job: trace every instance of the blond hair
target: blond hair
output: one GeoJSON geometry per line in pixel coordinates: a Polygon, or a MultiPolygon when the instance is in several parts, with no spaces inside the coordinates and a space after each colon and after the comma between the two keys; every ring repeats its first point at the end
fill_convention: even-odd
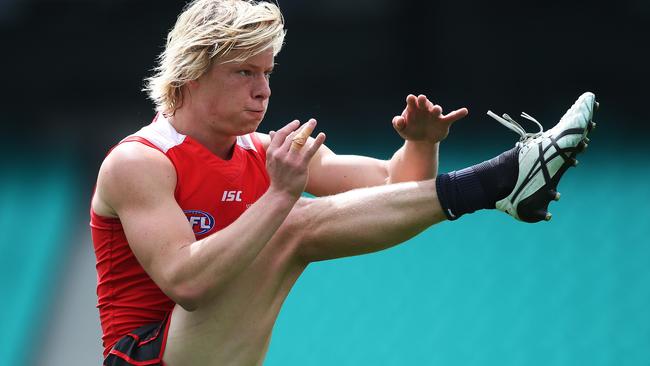
{"type": "Polygon", "coordinates": [[[158,66],[154,69],[155,74],[145,80],[145,90],[156,105],[156,110],[162,113],[172,114],[182,105],[182,95],[181,88],[186,82],[197,79],[207,71],[212,63],[241,62],[272,47],[275,57],[281,49],[285,35],[284,20],[279,8],[275,4],[248,0],[195,0],[188,4],[179,16],[175,25],[168,35],[165,50],[158,56],[158,66]]]}

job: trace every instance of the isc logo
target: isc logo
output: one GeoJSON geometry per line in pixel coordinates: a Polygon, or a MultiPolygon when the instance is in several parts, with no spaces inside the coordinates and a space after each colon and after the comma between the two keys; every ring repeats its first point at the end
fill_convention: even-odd
{"type": "Polygon", "coordinates": [[[198,210],[183,210],[196,236],[197,235],[201,235],[206,233],[210,231],[214,227],[215,221],[212,215],[206,212],[198,210]]]}
{"type": "Polygon", "coordinates": [[[241,197],[242,191],[224,191],[223,194],[222,198],[222,202],[234,202],[232,201],[240,202],[242,201],[241,197]]]}

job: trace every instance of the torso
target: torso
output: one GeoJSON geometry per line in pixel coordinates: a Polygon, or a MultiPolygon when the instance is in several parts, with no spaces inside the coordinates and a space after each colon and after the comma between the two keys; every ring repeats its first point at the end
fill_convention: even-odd
{"type": "Polygon", "coordinates": [[[200,308],[190,313],[178,306],[174,309],[168,340],[168,350],[173,342],[178,348],[191,349],[191,359],[186,358],[183,363],[189,365],[261,365],[267,352],[273,327],[283,304],[291,289],[305,268],[304,264],[296,260],[293,248],[281,239],[273,238],[247,268],[224,288],[216,302],[207,308],[200,308]],[[176,324],[183,324],[182,329],[174,329],[176,324]]]}
{"type": "MultiPolygon", "coordinates": [[[[266,171],[264,147],[254,134],[238,137],[231,159],[227,161],[220,159],[190,137],[178,134],[167,120],[160,118],[150,125],[122,141],[122,143],[141,143],[158,150],[169,158],[177,173],[176,200],[185,213],[198,240],[227,226],[234,221],[265,192],[269,184],[269,178],[266,171]]],[[[107,352],[118,339],[139,326],[161,320],[176,305],[153,282],[139,264],[131,251],[118,218],[111,218],[111,211],[98,199],[94,199],[91,211],[91,229],[97,258],[98,284],[98,305],[104,334],[103,339],[107,352]]],[[[224,348],[236,341],[232,346],[237,349],[249,345],[253,354],[264,355],[273,324],[285,297],[304,267],[289,265],[291,254],[278,245],[268,245],[255,260],[225,291],[218,306],[222,311],[210,315],[224,328],[224,348]]]]}

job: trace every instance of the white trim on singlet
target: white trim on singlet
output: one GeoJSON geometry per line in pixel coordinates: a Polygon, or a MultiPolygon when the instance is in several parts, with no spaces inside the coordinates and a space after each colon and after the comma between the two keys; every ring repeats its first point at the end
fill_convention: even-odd
{"type": "Polygon", "coordinates": [[[164,116],[159,115],[153,123],[140,129],[139,131],[129,136],[130,137],[140,137],[146,139],[165,153],[170,149],[182,143],[186,136],[177,132],[174,128],[164,116]]]}
{"type": "Polygon", "coordinates": [[[246,134],[248,135],[238,136],[237,139],[237,145],[244,149],[248,150],[252,150],[257,152],[257,150],[254,144],[250,135],[251,134],[246,134]]]}
{"type": "MultiPolygon", "coordinates": [[[[177,132],[174,128],[164,116],[159,115],[153,123],[140,129],[139,131],[127,137],[140,137],[149,141],[165,153],[170,149],[183,143],[186,136],[177,132]]],[[[236,141],[237,145],[244,149],[258,152],[249,133],[248,135],[238,136],[236,141]]]]}

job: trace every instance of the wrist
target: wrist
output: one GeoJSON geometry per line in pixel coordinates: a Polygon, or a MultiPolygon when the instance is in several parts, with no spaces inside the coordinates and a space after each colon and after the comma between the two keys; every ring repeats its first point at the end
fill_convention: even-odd
{"type": "Polygon", "coordinates": [[[423,141],[406,141],[403,148],[405,156],[406,156],[410,159],[416,158],[417,159],[433,159],[437,161],[437,157],[439,149],[439,142],[423,141]]]}
{"type": "Polygon", "coordinates": [[[272,183],[266,193],[266,194],[274,200],[276,204],[278,204],[283,207],[286,203],[287,206],[293,206],[300,196],[300,194],[297,194],[281,187],[276,187],[272,183]]]}
{"type": "Polygon", "coordinates": [[[421,149],[437,149],[439,145],[439,141],[433,142],[435,141],[419,140],[406,140],[404,145],[410,148],[421,149]]]}

